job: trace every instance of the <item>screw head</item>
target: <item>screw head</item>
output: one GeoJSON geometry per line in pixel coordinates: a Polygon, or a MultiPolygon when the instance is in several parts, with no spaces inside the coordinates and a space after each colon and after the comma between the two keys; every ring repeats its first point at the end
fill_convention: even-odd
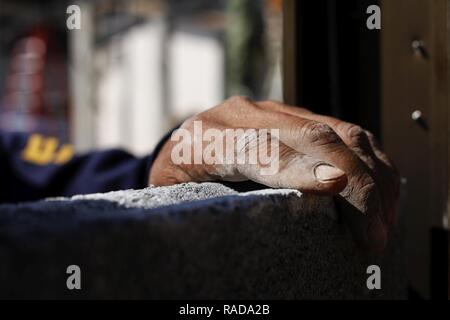
{"type": "Polygon", "coordinates": [[[424,41],[419,39],[416,39],[411,42],[411,47],[415,55],[416,55],[422,58],[427,58],[428,56],[428,54],[426,50],[425,43],[424,41]]]}
{"type": "Polygon", "coordinates": [[[411,119],[414,121],[418,121],[418,120],[422,119],[423,115],[421,111],[419,110],[415,110],[411,115],[411,119]]]}

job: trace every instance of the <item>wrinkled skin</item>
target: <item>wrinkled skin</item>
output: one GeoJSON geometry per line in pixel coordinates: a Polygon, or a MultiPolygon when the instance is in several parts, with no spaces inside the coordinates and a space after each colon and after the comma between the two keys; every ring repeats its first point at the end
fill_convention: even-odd
{"type": "Polygon", "coordinates": [[[229,128],[279,129],[279,139],[280,169],[277,174],[269,176],[260,175],[259,165],[208,165],[204,164],[190,165],[175,165],[171,159],[171,150],[176,142],[167,141],[154,162],[149,179],[150,185],[163,186],[186,182],[225,181],[238,181],[251,180],[270,187],[279,188],[294,188],[306,193],[311,193],[336,196],[343,219],[349,226],[357,243],[364,249],[381,252],[387,244],[389,226],[395,223],[399,190],[399,177],[394,166],[380,148],[372,134],[358,126],[330,117],[315,114],[306,109],[290,106],[274,101],[255,102],[243,97],[232,97],[223,103],[187,120],[181,127],[192,132],[194,121],[202,121],[203,129],[214,128],[222,130],[229,128]]]}

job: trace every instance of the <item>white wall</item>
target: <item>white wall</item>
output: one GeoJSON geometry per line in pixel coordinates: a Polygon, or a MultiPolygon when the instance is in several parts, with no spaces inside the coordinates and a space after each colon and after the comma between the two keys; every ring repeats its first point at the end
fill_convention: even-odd
{"type": "Polygon", "coordinates": [[[221,102],[224,98],[225,76],[224,53],[223,46],[219,39],[212,34],[209,36],[179,31],[174,34],[172,38],[170,57],[170,90],[172,94],[172,112],[176,117],[181,119],[213,106],[221,102]]]}
{"type": "MultiPolygon", "coordinates": [[[[167,130],[171,124],[215,105],[224,99],[224,51],[219,38],[213,33],[209,34],[177,31],[171,36],[166,55],[163,42],[166,35],[164,19],[153,19],[149,22],[136,26],[125,32],[108,40],[108,43],[91,49],[93,58],[85,61],[90,63],[77,62],[83,73],[75,78],[76,96],[74,102],[83,104],[74,108],[76,123],[74,135],[76,148],[82,151],[97,148],[108,148],[115,147],[124,148],[138,155],[149,153],[167,130]],[[167,91],[169,98],[165,101],[163,79],[167,79],[167,91]],[[167,69],[162,68],[164,60],[167,64],[167,69]]],[[[87,55],[78,48],[74,48],[80,56],[87,55]]]]}

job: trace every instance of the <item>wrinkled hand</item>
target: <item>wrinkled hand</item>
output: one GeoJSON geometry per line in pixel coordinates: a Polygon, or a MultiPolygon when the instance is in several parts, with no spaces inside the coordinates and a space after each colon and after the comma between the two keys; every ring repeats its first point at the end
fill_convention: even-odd
{"type": "MultiPolygon", "coordinates": [[[[396,219],[397,204],[399,191],[399,177],[393,165],[380,148],[372,134],[358,126],[330,117],[315,114],[306,109],[289,106],[274,101],[254,102],[244,97],[232,97],[223,103],[188,120],[180,127],[193,133],[194,121],[201,121],[204,130],[211,128],[222,130],[242,128],[269,129],[279,129],[279,171],[272,175],[261,175],[261,164],[176,164],[170,159],[175,142],[170,140],[165,143],[153,165],[149,181],[153,185],[162,186],[185,182],[224,181],[238,181],[251,180],[275,188],[293,188],[305,193],[336,195],[341,205],[341,213],[349,226],[357,243],[364,248],[380,252],[385,247],[388,236],[388,228],[396,219]]],[[[196,140],[192,140],[192,150],[196,140]]]]}

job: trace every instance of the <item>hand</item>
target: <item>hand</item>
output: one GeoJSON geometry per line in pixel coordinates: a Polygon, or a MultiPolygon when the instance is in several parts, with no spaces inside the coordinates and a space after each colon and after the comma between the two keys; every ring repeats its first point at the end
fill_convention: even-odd
{"type": "MultiPolygon", "coordinates": [[[[388,237],[388,228],[396,219],[397,204],[399,191],[399,177],[393,165],[380,148],[372,134],[358,126],[330,117],[315,114],[308,110],[272,101],[254,102],[244,97],[232,97],[223,103],[195,116],[183,123],[181,128],[193,135],[193,139],[184,142],[192,152],[189,156],[189,163],[174,163],[173,158],[173,151],[178,142],[169,140],[165,144],[154,162],[149,179],[150,184],[162,186],[185,182],[224,181],[239,181],[250,180],[275,188],[293,188],[305,193],[336,195],[341,205],[342,213],[352,232],[355,239],[361,246],[370,250],[379,251],[384,250],[388,237]],[[195,123],[201,123],[203,131],[210,129],[217,129],[223,132],[227,129],[279,129],[279,136],[269,135],[270,143],[262,144],[262,138],[267,138],[267,133],[258,136],[252,141],[242,144],[243,148],[236,148],[235,157],[241,153],[248,156],[251,151],[262,146],[268,152],[274,150],[271,141],[279,142],[278,154],[279,158],[278,170],[272,175],[262,174],[261,170],[268,166],[259,161],[253,164],[214,162],[194,164],[194,152],[201,138],[194,136],[195,123]]],[[[206,146],[200,144],[201,151],[205,151],[206,146]]]]}

